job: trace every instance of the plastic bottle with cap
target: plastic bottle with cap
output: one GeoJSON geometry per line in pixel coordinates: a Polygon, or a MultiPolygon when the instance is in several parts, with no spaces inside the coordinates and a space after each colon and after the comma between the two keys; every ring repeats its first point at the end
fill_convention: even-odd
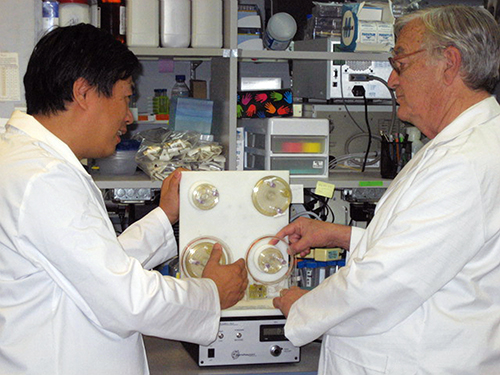
{"type": "Polygon", "coordinates": [[[54,0],[44,0],[42,3],[42,33],[46,33],[50,31],[59,25],[59,2],[54,0]]]}
{"type": "Polygon", "coordinates": [[[176,75],[175,78],[176,82],[173,87],[171,91],[171,97],[189,97],[190,95],[190,91],[188,87],[185,82],[185,75],[176,75]]]}
{"type": "Polygon", "coordinates": [[[273,15],[268,21],[263,40],[263,44],[266,49],[273,50],[286,50],[297,31],[297,25],[295,20],[289,13],[281,12],[273,15]]]}
{"type": "Polygon", "coordinates": [[[176,123],[175,122],[175,117],[177,102],[177,98],[182,97],[190,97],[190,91],[188,87],[185,82],[185,75],[176,75],[175,78],[176,82],[171,90],[170,105],[170,117],[172,120],[172,124],[176,123]]]}
{"type": "Polygon", "coordinates": [[[66,26],[75,25],[81,23],[90,23],[90,8],[88,0],[59,0],[59,22],[60,26],[66,26]]]}

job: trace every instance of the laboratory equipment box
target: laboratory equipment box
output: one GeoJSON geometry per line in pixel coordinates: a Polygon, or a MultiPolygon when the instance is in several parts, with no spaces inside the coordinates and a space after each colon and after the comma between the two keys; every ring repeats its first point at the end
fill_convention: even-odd
{"type": "Polygon", "coordinates": [[[244,169],[251,170],[289,170],[291,176],[304,178],[311,177],[328,177],[329,143],[329,123],[327,119],[298,118],[288,118],[246,119],[239,120],[240,126],[244,128],[245,135],[244,140],[244,169]]]}
{"type": "MultiPolygon", "coordinates": [[[[358,96],[355,87],[364,87],[366,99],[391,100],[391,93],[382,81],[387,82],[392,71],[388,60],[380,61],[340,61],[332,60],[326,61],[298,60],[293,62],[293,97],[300,98],[330,100],[340,99],[363,100],[363,96],[358,96]],[[369,80],[366,78],[368,75],[377,77],[369,80]]],[[[338,51],[340,39],[331,37],[302,41],[296,41],[294,47],[296,51],[312,51],[331,52],[338,51]]]]}

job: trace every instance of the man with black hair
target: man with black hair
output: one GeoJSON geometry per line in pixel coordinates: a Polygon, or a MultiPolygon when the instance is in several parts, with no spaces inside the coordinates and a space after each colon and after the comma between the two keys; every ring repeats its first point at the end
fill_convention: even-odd
{"type": "Polygon", "coordinates": [[[215,246],[201,279],[178,280],[150,270],[178,253],[172,227],[179,217],[178,187],[181,173],[177,170],[162,183],[160,205],[117,237],[107,214],[101,192],[79,161],[83,158],[99,158],[111,155],[133,118],[128,106],[135,79],[140,72],[140,63],[130,50],[107,33],[90,25],[81,24],[55,29],[38,42],[30,59],[24,80],[28,113],[14,112],[0,138],[0,344],[0,374],[120,374],[149,374],[142,334],[197,343],[206,345],[215,339],[219,326],[220,310],[233,305],[243,297],[248,282],[243,259],[226,266],[218,264],[223,251],[215,246]]]}

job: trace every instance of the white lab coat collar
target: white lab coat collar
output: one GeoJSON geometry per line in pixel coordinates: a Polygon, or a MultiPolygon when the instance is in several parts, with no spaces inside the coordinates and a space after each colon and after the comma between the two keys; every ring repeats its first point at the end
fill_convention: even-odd
{"type": "Polygon", "coordinates": [[[442,144],[450,141],[456,138],[459,134],[463,134],[464,132],[480,125],[494,117],[500,115],[500,105],[493,96],[487,98],[472,106],[463,112],[439,133],[436,136],[431,142],[434,148],[442,144]]]}
{"type": "MultiPolygon", "coordinates": [[[[425,163],[422,165],[422,160],[426,158],[426,154],[447,143],[452,141],[458,136],[479,126],[494,117],[500,115],[500,106],[494,97],[489,97],[470,107],[462,113],[439,133],[434,138],[421,148],[409,162],[397,175],[392,182],[384,195],[377,204],[376,213],[391,191],[395,190],[399,185],[405,181],[411,170],[415,175],[415,171],[425,167],[425,163]]],[[[357,243],[361,235],[358,231],[350,244],[357,243]]]]}
{"type": "Polygon", "coordinates": [[[6,126],[7,131],[11,126],[25,133],[31,137],[39,141],[45,145],[45,149],[50,152],[55,156],[67,161],[80,171],[90,178],[90,176],[80,162],[69,146],[51,132],[32,116],[15,109],[6,126]]]}

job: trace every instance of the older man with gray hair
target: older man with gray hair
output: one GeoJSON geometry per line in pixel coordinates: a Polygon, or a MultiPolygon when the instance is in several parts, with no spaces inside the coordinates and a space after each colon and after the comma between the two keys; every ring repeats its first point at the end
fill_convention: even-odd
{"type": "Polygon", "coordinates": [[[491,94],[499,79],[500,57],[500,29],[493,16],[487,10],[463,6],[448,6],[421,10],[399,18],[395,24],[396,44],[390,61],[394,69],[388,83],[395,90],[399,105],[398,117],[418,127],[430,140],[400,172],[379,202],[373,219],[366,230],[302,218],[283,228],[277,236],[289,236],[291,252],[306,254],[311,247],[341,246],[349,250],[348,264],[309,293],[295,287],[285,291],[273,302],[288,317],[284,333],[296,345],[303,345],[323,336],[319,374],[361,374],[498,375],[500,366],[500,105],[491,94]]]}

